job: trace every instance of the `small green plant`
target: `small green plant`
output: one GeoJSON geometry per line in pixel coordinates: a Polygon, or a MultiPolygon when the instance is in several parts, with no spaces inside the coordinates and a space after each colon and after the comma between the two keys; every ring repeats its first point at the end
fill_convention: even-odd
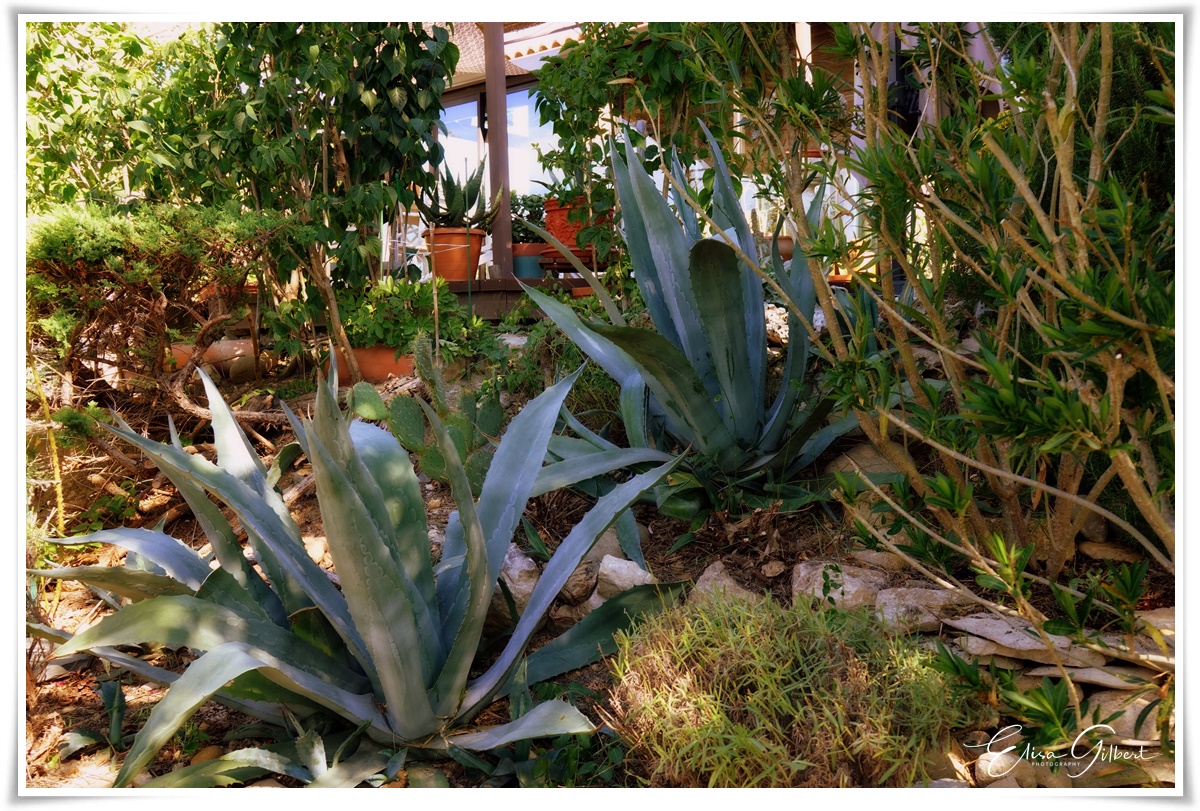
{"type": "Polygon", "coordinates": [[[768,599],[761,602],[707,597],[644,620],[633,631],[621,634],[613,668],[620,733],[634,755],[648,766],[650,785],[692,787],[780,787],[909,786],[924,775],[926,759],[955,728],[972,726],[982,718],[982,704],[972,696],[960,702],[945,701],[943,677],[930,665],[930,657],[902,638],[887,633],[872,614],[812,609],[803,600],[789,610],[768,599]]]}
{"type": "Polygon", "coordinates": [[[135,735],[122,732],[126,711],[124,692],[119,681],[113,678],[105,678],[98,681],[95,691],[101,698],[109,723],[107,728],[102,730],[80,729],[67,732],[58,748],[58,757],[63,760],[88,747],[96,744],[105,745],[115,752],[122,752],[127,750],[135,735]]]}
{"type": "Polygon", "coordinates": [[[104,493],[90,506],[76,515],[78,524],[71,534],[78,536],[98,531],[107,525],[118,524],[131,519],[137,515],[137,499],[135,493],[136,482],[126,480],[120,488],[126,491],[124,495],[111,492],[104,493]]]}

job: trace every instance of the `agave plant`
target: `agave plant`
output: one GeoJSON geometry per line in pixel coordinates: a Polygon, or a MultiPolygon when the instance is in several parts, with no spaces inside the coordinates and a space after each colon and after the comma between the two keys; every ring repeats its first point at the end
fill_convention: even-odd
{"type": "MultiPolygon", "coordinates": [[[[775,247],[770,260],[773,279],[797,307],[789,315],[790,336],[781,386],[773,398],[768,396],[767,373],[768,358],[762,281],[751,264],[759,263],[753,239],[723,159],[710,134],[715,173],[711,219],[722,233],[705,238],[696,214],[676,189],[674,211],[636,158],[625,162],[612,144],[611,155],[615,181],[622,204],[622,224],[635,276],[655,329],[628,327],[614,318],[611,323],[584,323],[569,307],[529,287],[527,293],[583,351],[621,384],[621,413],[632,446],[690,448],[695,452],[687,468],[658,490],[659,507],[666,511],[688,516],[716,501],[727,488],[787,498],[794,506],[816,497],[812,490],[786,485],[837,437],[857,424],[850,418],[826,424],[834,403],[805,384],[811,343],[797,313],[811,323],[816,304],[812,278],[801,262],[785,267],[775,247]]],[[[809,214],[815,219],[820,208],[820,193],[809,214]]],[[[675,160],[674,175],[685,176],[675,160]]],[[[634,154],[626,137],[626,155],[634,154]]]]}
{"type": "MultiPolygon", "coordinates": [[[[32,571],[35,576],[77,579],[130,601],[123,608],[72,638],[51,629],[30,629],[62,642],[55,655],[87,650],[169,688],[139,733],[113,785],[126,787],[178,728],[209,698],[282,725],[285,712],[328,711],[350,723],[374,746],[366,765],[382,769],[380,746],[491,749],[524,738],[592,731],[593,725],[569,704],[556,700],[539,704],[510,723],[474,732],[462,729],[498,696],[507,693],[519,664],[531,684],[596,659],[631,615],[660,606],[679,588],[629,590],[526,659],[526,647],[542,616],[598,536],[645,490],[670,471],[677,461],[663,454],[654,469],[632,476],[601,497],[560,544],[498,657],[472,679],[488,609],[507,549],[530,496],[597,471],[542,466],[555,420],[578,371],[531,401],[512,422],[500,441],[476,504],[455,444],[431,407],[424,410],[440,445],[457,508],[447,528],[440,562],[433,566],[421,490],[408,455],[391,434],[373,424],[351,420],[338,409],[335,365],[319,389],[311,420],[290,416],[300,447],[312,463],[322,520],[340,589],[306,554],[299,532],[274,484],[279,472],[263,465],[210,380],[205,376],[218,462],[185,453],[172,424],[170,445],[145,439],[119,420],[113,432],[140,448],[171,478],[205,530],[216,559],[212,562],[159,530],[119,528],[72,541],[113,543],[127,550],[125,567],[89,567],[32,571]],[[185,647],[200,654],[181,676],[156,668],[114,647],[147,643],[185,647]],[[236,534],[208,494],[230,508],[244,529],[261,573],[245,558],[236,534]]],[[[248,768],[247,754],[232,754],[194,778],[248,768]]]]}

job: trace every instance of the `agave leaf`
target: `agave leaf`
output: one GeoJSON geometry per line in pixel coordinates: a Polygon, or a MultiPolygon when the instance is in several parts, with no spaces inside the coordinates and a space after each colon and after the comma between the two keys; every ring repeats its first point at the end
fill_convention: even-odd
{"type": "Polygon", "coordinates": [[[711,359],[716,381],[722,394],[718,408],[726,414],[737,442],[743,448],[752,448],[762,428],[764,391],[756,386],[762,381],[766,358],[765,337],[761,346],[750,343],[750,320],[763,320],[763,306],[751,317],[744,302],[738,259],[732,248],[719,240],[705,239],[692,246],[690,257],[691,282],[697,294],[698,321],[712,350],[711,359]]]}
{"type": "Polygon", "coordinates": [[[483,675],[468,687],[464,705],[467,709],[465,717],[471,717],[485,706],[507,680],[541,619],[583,557],[609,525],[642,494],[678,465],[682,457],[619,484],[598,501],[563,540],[544,569],[524,612],[499,658],[483,675]]]}
{"type": "Polygon", "coordinates": [[[673,455],[647,448],[618,449],[598,451],[571,457],[544,467],[538,473],[536,482],[530,497],[535,497],[617,470],[643,463],[660,463],[674,460],[673,455]]]}
{"type": "Polygon", "coordinates": [[[195,593],[195,598],[223,606],[248,619],[271,623],[272,619],[265,610],[251,595],[248,591],[240,586],[231,574],[224,569],[219,568],[212,571],[201,586],[195,593]]]}
{"type": "Polygon", "coordinates": [[[362,463],[379,488],[392,532],[390,539],[395,556],[417,589],[423,602],[433,610],[435,606],[434,587],[424,503],[419,483],[408,454],[390,433],[375,426],[354,421],[349,428],[349,436],[362,463]]]}
{"type": "Polygon", "coordinates": [[[264,476],[260,483],[248,483],[201,457],[187,454],[180,449],[158,443],[139,435],[122,422],[118,427],[103,425],[110,431],[143,450],[162,471],[178,485],[177,478],[187,478],[195,487],[212,492],[231,507],[241,520],[259,562],[288,613],[311,604],[310,593],[297,581],[292,568],[278,559],[280,538],[294,542],[297,552],[292,557],[302,556],[311,570],[320,571],[304,554],[298,531],[284,506],[282,514],[271,506],[263,491],[267,490],[282,507],[282,501],[272,488],[266,487],[264,476]],[[247,506],[244,511],[230,501],[232,497],[247,506]],[[275,536],[269,540],[262,535],[267,530],[275,536]]]}
{"type": "Polygon", "coordinates": [[[611,342],[586,329],[582,322],[571,307],[535,289],[522,285],[528,295],[533,301],[588,357],[599,365],[615,380],[622,381],[632,374],[637,374],[637,369],[629,357],[611,342]]]}
{"type": "MultiPolygon", "coordinates": [[[[283,401],[279,401],[279,406],[284,413],[288,421],[296,440],[305,456],[308,457],[308,450],[302,426],[300,420],[283,401]]],[[[331,364],[337,364],[331,352],[331,364]]]]}
{"type": "MultiPolygon", "coordinates": [[[[630,244],[630,256],[635,276],[640,281],[647,270],[661,282],[662,301],[670,318],[667,326],[654,319],[655,328],[683,353],[702,381],[711,381],[710,395],[716,396],[715,381],[711,375],[710,349],[696,320],[697,302],[687,274],[690,245],[677,217],[658,190],[653,180],[637,161],[631,161],[626,168],[633,199],[623,204],[623,216],[627,222],[640,218],[644,223],[648,251],[636,250],[630,244]]],[[[643,297],[649,306],[650,295],[643,291],[643,297]]],[[[620,167],[616,166],[614,174],[620,174],[620,167]]]]}
{"type": "Polygon", "coordinates": [[[193,589],[169,577],[148,572],[120,567],[98,566],[84,566],[71,568],[27,569],[26,574],[53,579],[76,580],[91,586],[100,588],[132,601],[141,601],[165,595],[192,595],[193,589]]]}
{"type": "Polygon", "coordinates": [[[227,682],[247,672],[261,670],[273,680],[357,723],[371,721],[373,733],[385,739],[390,738],[392,734],[368,695],[357,695],[328,683],[260,651],[254,651],[242,643],[230,642],[216,647],[192,663],[154,708],[131,748],[114,783],[114,787],[125,787],[155,756],[161,748],[189,718],[227,682]]]}
{"type": "MultiPolygon", "coordinates": [[[[582,371],[582,367],[530,401],[510,423],[496,451],[481,491],[476,514],[485,543],[488,580],[486,598],[490,602],[493,585],[499,575],[507,549],[535,486],[559,412],[571,387],[582,371]]],[[[461,579],[461,569],[445,571],[438,581],[439,600],[443,609],[443,633],[447,639],[460,628],[467,604],[467,586],[461,579]]],[[[467,504],[455,493],[459,520],[447,528],[444,555],[455,556],[468,551],[461,548],[461,527],[471,527],[465,520],[467,504]]]]}
{"type": "Polygon", "coordinates": [[[366,644],[377,674],[379,690],[387,700],[388,716],[393,728],[405,738],[419,737],[437,727],[425,690],[438,664],[440,649],[435,618],[393,556],[350,479],[342,471],[355,461],[348,437],[330,436],[334,426],[320,424],[331,419],[318,408],[316,429],[310,429],[308,438],[323,523],[333,561],[341,579],[348,609],[366,644]],[[342,443],[336,462],[320,435],[325,432],[331,443],[342,443]]]}
{"type": "Polygon", "coordinates": [[[302,453],[302,446],[297,442],[290,442],[279,449],[269,467],[267,477],[267,484],[273,488],[277,486],[283,474],[287,469],[302,453]]]}
{"type": "MultiPolygon", "coordinates": [[[[203,489],[177,471],[167,468],[160,468],[166,474],[190,508],[203,530],[221,567],[232,575],[237,582],[246,589],[268,614],[274,622],[282,627],[287,627],[287,614],[279,597],[270,587],[259,573],[244,556],[236,535],[224,516],[206,495],[203,489]]],[[[168,416],[171,444],[177,451],[183,451],[172,420],[168,416]]],[[[131,431],[128,426],[122,423],[122,428],[131,431]]]]}
{"type": "Polygon", "coordinates": [[[608,440],[603,438],[581,423],[565,406],[560,409],[560,418],[566,426],[578,436],[599,450],[615,450],[619,447],[608,440]]]}
{"type": "Polygon", "coordinates": [[[565,632],[527,657],[528,667],[526,677],[529,684],[535,684],[597,661],[616,650],[615,633],[629,629],[639,617],[664,610],[676,602],[683,593],[685,582],[664,584],[652,584],[633,587],[609,599],[565,632]]]}
{"type": "Polygon", "coordinates": [[[363,691],[369,686],[362,677],[293,634],[270,623],[247,618],[228,608],[188,596],[167,596],[144,601],[126,607],[75,636],[55,651],[56,657],[101,646],[125,645],[152,642],[170,646],[186,646],[195,650],[211,650],[225,643],[237,641],[284,660],[321,678],[332,680],[350,690],[363,691]]]}
{"type": "Polygon", "coordinates": [[[65,540],[54,540],[60,544],[106,543],[121,547],[144,557],[161,567],[167,575],[183,584],[193,591],[200,587],[210,570],[196,552],[178,540],[164,533],[141,528],[115,528],[65,540]]]}
{"type": "Polygon", "coordinates": [[[219,464],[225,470],[247,483],[265,481],[267,471],[261,460],[253,450],[248,439],[210,377],[201,369],[196,369],[203,383],[209,406],[210,417],[219,464]]]}
{"type": "MultiPolygon", "coordinates": [[[[447,572],[456,572],[461,597],[455,600],[455,608],[462,607],[456,614],[461,620],[451,617],[454,636],[444,665],[431,691],[434,712],[441,717],[456,715],[469,670],[474,661],[490,602],[495,579],[490,573],[488,541],[477,513],[468,481],[456,448],[447,431],[431,407],[420,401],[433,430],[434,435],[444,456],[453,498],[458,506],[458,516],[465,546],[465,566],[447,572]]],[[[505,540],[506,549],[511,532],[505,540]]]]}
{"type": "MultiPolygon", "coordinates": [[[[794,312],[789,307],[788,316],[789,339],[782,379],[782,385],[768,416],[758,448],[762,453],[775,450],[783,438],[797,401],[802,392],[809,359],[810,341],[808,333],[794,312]]],[[[773,244],[773,260],[776,265],[776,278],[803,317],[811,324],[816,307],[816,296],[814,283],[806,267],[802,273],[794,273],[790,276],[784,272],[778,257],[778,246],[773,244]]]]}
{"type": "Polygon", "coordinates": [[[651,446],[651,440],[648,431],[648,419],[647,386],[640,373],[634,370],[620,381],[619,408],[623,424],[631,447],[647,448],[651,446]]]}
{"type": "Polygon", "coordinates": [[[482,751],[501,747],[513,742],[532,738],[553,737],[564,734],[580,734],[593,732],[595,726],[569,703],[560,699],[555,699],[534,706],[529,712],[512,722],[483,729],[477,732],[455,735],[447,739],[448,743],[470,750],[482,751]]]}
{"type": "Polygon", "coordinates": [[[614,525],[620,547],[628,559],[635,563],[644,570],[648,570],[641,547],[641,534],[634,514],[632,509],[627,509],[619,514],[614,525]]]}
{"type": "Polygon", "coordinates": [[[730,469],[737,464],[738,452],[734,438],[714,404],[712,398],[693,367],[675,346],[658,333],[636,328],[589,324],[587,328],[610,340],[635,360],[649,389],[654,393],[672,420],[688,429],[688,441],[694,441],[704,455],[716,460],[723,469],[730,469]]]}
{"type": "MultiPolygon", "coordinates": [[[[622,211],[622,231],[631,257],[635,257],[637,283],[653,322],[672,343],[679,345],[679,333],[671,313],[668,309],[666,288],[670,282],[670,269],[660,269],[650,245],[649,227],[644,216],[631,216],[638,206],[629,168],[618,154],[615,142],[610,139],[609,148],[613,170],[614,183],[622,211]]],[[[630,139],[625,136],[626,155],[632,152],[630,139]]],[[[617,380],[622,378],[608,370],[617,380]]]]}
{"type": "MultiPolygon", "coordinates": [[[[713,187],[714,221],[722,230],[733,229],[738,246],[754,265],[759,264],[754,239],[741,207],[739,199],[731,180],[731,175],[715,139],[701,121],[709,146],[713,165],[714,183],[713,187]]],[[[765,391],[765,376],[766,330],[762,284],[755,270],[744,261],[739,260],[740,278],[746,326],[746,342],[753,351],[762,353],[763,363],[750,369],[755,392],[765,391]]],[[[763,410],[760,398],[759,411],[763,410]]]]}
{"type": "MultiPolygon", "coordinates": [[[[225,760],[229,755],[176,769],[142,784],[142,788],[148,789],[207,788],[224,787],[240,785],[275,770],[245,764],[241,762],[225,760]]],[[[239,750],[231,755],[252,750],[239,750]]]]}
{"type": "Polygon", "coordinates": [[[83,729],[67,733],[57,747],[57,754],[60,760],[68,759],[77,752],[89,746],[100,744],[108,744],[108,740],[99,732],[88,729],[83,729]]]}
{"type": "Polygon", "coordinates": [[[354,788],[372,775],[381,772],[388,765],[389,757],[376,747],[363,747],[364,751],[359,752],[349,759],[335,764],[307,785],[306,788],[354,788]]]}
{"type": "MultiPolygon", "coordinates": [[[[671,189],[672,198],[675,205],[675,209],[682,221],[688,239],[694,242],[702,238],[702,235],[695,210],[687,202],[676,186],[672,184],[671,189]]],[[[677,149],[673,146],[671,151],[672,155],[672,172],[675,178],[682,183],[688,177],[679,159],[677,149]]]]}
{"type": "MultiPolygon", "coordinates": [[[[93,647],[91,653],[133,673],[150,682],[162,686],[169,686],[178,680],[180,674],[148,664],[137,658],[110,647],[93,647]]],[[[217,702],[236,710],[279,726],[285,724],[281,708],[277,703],[247,700],[230,695],[223,691],[213,697],[217,702]]],[[[26,623],[26,632],[29,636],[48,639],[57,643],[64,643],[72,638],[70,634],[47,626],[34,623],[26,623]]]]}
{"type": "Polygon", "coordinates": [[[261,497],[247,485],[204,459],[149,440],[133,432],[122,431],[118,434],[143,450],[162,471],[173,472],[214,493],[233,510],[251,536],[270,549],[292,581],[303,586],[304,592],[313,598],[293,607],[288,605],[290,613],[315,603],[329,619],[367,672],[372,674],[373,666],[362,639],[352,621],[343,596],[333,585],[325,574],[308,556],[299,538],[298,530],[289,516],[285,522],[272,510],[264,504],[261,497]]]}

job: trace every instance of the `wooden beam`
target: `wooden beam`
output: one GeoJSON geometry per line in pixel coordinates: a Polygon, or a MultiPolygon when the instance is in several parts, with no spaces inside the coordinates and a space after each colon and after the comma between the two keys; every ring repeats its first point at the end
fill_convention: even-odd
{"type": "Polygon", "coordinates": [[[511,211],[509,176],[507,114],[507,87],[503,46],[503,22],[486,22],[480,24],[484,35],[486,90],[487,140],[490,169],[490,188],[493,193],[499,188],[501,194],[500,207],[492,231],[493,263],[500,279],[513,278],[511,211]]]}

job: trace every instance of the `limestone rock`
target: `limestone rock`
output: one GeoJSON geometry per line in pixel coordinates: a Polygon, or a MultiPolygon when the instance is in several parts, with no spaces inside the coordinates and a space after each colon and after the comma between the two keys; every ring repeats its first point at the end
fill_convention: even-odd
{"type": "Polygon", "coordinates": [[[1038,787],[1051,788],[1073,788],[1072,778],[1068,775],[1068,769],[1064,766],[1060,766],[1057,771],[1053,771],[1048,764],[1038,763],[1033,766],[1038,787]]]}
{"type": "Polygon", "coordinates": [[[594,591],[587,599],[575,605],[565,604],[559,604],[552,607],[548,613],[548,620],[552,630],[560,633],[568,629],[601,605],[606,600],[594,591]]]}
{"type": "Polygon", "coordinates": [[[765,322],[767,339],[769,343],[786,346],[788,342],[789,332],[787,313],[786,308],[767,303],[765,307],[765,322]]]}
{"type": "Polygon", "coordinates": [[[577,605],[585,600],[595,589],[599,566],[599,561],[586,561],[581,562],[570,576],[558,596],[561,601],[569,605],[577,605]]]}
{"type": "Polygon", "coordinates": [[[1101,543],[1090,541],[1086,541],[1079,544],[1077,548],[1080,553],[1094,560],[1109,560],[1119,562],[1137,563],[1144,559],[1142,555],[1128,548],[1109,543],[1101,543]]]}
{"type": "Polygon", "coordinates": [[[981,348],[980,342],[975,337],[967,337],[958,344],[957,351],[961,354],[968,354],[972,355],[980,353],[981,348]]]}
{"type": "Polygon", "coordinates": [[[890,551],[874,551],[873,550],[855,550],[849,553],[849,557],[859,564],[891,572],[900,572],[907,568],[908,564],[900,555],[890,551]]]}
{"type": "MultiPolygon", "coordinates": [[[[524,612],[540,576],[540,571],[536,563],[515,544],[510,544],[505,556],[500,575],[510,590],[518,612],[524,612]]],[[[485,631],[493,633],[504,628],[512,621],[504,594],[498,586],[493,593],[487,621],[485,623],[485,631]]]]}
{"type": "Polygon", "coordinates": [[[845,609],[874,605],[878,593],[886,584],[886,576],[879,571],[848,565],[840,565],[830,561],[803,561],[793,568],[792,597],[794,602],[800,594],[807,594],[821,601],[825,601],[826,573],[831,586],[828,595],[837,607],[845,609]],[[839,584],[834,589],[831,584],[839,584]]]}
{"type": "MultiPolygon", "coordinates": [[[[1115,737],[1138,740],[1159,740],[1159,732],[1157,706],[1149,712],[1139,726],[1138,721],[1139,717],[1153,699],[1152,695],[1131,695],[1127,690],[1103,690],[1088,696],[1089,710],[1095,711],[1100,719],[1104,719],[1118,712],[1123,714],[1107,723],[1113,728],[1115,737]]],[[[1169,737],[1174,738],[1174,713],[1168,725],[1169,737]]]]}
{"type": "MultiPolygon", "coordinates": [[[[1165,607],[1157,609],[1137,612],[1139,619],[1157,629],[1170,650],[1174,653],[1176,632],[1175,625],[1175,607],[1165,607]]],[[[1152,647],[1149,652],[1162,654],[1156,643],[1151,642],[1152,647]]],[[[1138,639],[1150,641],[1148,636],[1144,635],[1138,639]]]]}
{"type": "Polygon", "coordinates": [[[277,780],[270,778],[264,779],[254,783],[246,784],[244,788],[287,788],[277,780]]]}
{"type": "Polygon", "coordinates": [[[865,443],[853,447],[825,466],[824,475],[830,475],[837,472],[852,474],[856,472],[856,467],[866,474],[893,474],[898,472],[895,466],[870,443],[865,443]]]}
{"type": "Polygon", "coordinates": [[[718,561],[708,566],[696,581],[692,592],[689,596],[689,602],[693,602],[702,596],[710,593],[723,594],[727,598],[743,599],[752,602],[757,602],[763,599],[763,595],[752,592],[742,587],[728,574],[723,563],[718,561]]]}
{"type": "MultiPolygon", "coordinates": [[[[243,383],[253,381],[255,377],[255,362],[253,356],[240,356],[230,362],[228,368],[227,377],[231,383],[243,383]]],[[[259,374],[265,374],[270,370],[272,363],[271,355],[264,353],[259,356],[258,368],[259,374]]]]}
{"type": "MultiPolygon", "coordinates": [[[[946,620],[945,624],[973,635],[967,638],[967,650],[975,655],[996,654],[1021,658],[1045,664],[1055,663],[1039,637],[1027,631],[1028,624],[1012,618],[998,616],[988,613],[977,613],[967,617],[946,620]],[[983,650],[986,646],[977,643],[988,640],[1001,648],[997,650],[983,650]]],[[[1066,637],[1050,635],[1050,639],[1067,665],[1090,666],[1100,666],[1106,661],[1103,655],[1071,643],[1066,637]]]]}
{"type": "Polygon", "coordinates": [[[609,555],[605,555],[600,564],[596,584],[596,592],[600,597],[607,599],[636,586],[659,582],[654,576],[640,567],[634,562],[609,555]]]}
{"type": "Polygon", "coordinates": [[[1089,541],[1100,543],[1107,541],[1108,537],[1109,521],[1105,518],[1092,510],[1088,510],[1084,522],[1080,529],[1080,533],[1089,541]]]}
{"type": "Polygon", "coordinates": [[[781,562],[776,560],[772,560],[762,566],[761,571],[765,577],[773,578],[783,573],[787,570],[787,566],[781,562]]]}
{"type": "MultiPolygon", "coordinates": [[[[1145,682],[1151,681],[1155,675],[1154,671],[1144,668],[1120,665],[1112,665],[1102,668],[1065,668],[1075,684],[1093,684],[1116,690],[1137,690],[1145,686],[1145,682]]],[[[1059,669],[1051,665],[1027,670],[1027,675],[1039,678],[1047,676],[1057,678],[1061,676],[1059,669]]]]}
{"type": "Polygon", "coordinates": [[[1090,769],[1073,777],[1073,788],[1094,789],[1136,786],[1158,788],[1165,784],[1176,785],[1176,761],[1156,750],[1148,749],[1114,747],[1105,749],[1106,757],[1103,762],[1098,760],[1090,769]]]}
{"type": "MultiPolygon", "coordinates": [[[[987,751],[980,755],[974,766],[976,783],[983,786],[993,785],[1006,779],[1013,781],[1012,787],[1033,788],[1037,783],[1037,774],[1032,764],[1022,758],[1014,751],[987,751]]],[[[990,745],[1004,748],[1011,743],[1006,740],[990,745]]]]}
{"type": "Polygon", "coordinates": [[[943,366],[943,361],[939,351],[931,347],[919,346],[915,346],[911,349],[918,369],[923,369],[927,371],[936,370],[940,370],[943,366]]]}
{"type": "Polygon", "coordinates": [[[1001,788],[1006,789],[1021,788],[1020,784],[1015,777],[1009,775],[984,786],[986,788],[1001,788]]]}
{"type": "Polygon", "coordinates": [[[318,565],[322,565],[327,563],[331,564],[331,559],[329,559],[329,551],[326,536],[304,536],[302,539],[306,552],[311,560],[318,565]]]}
{"type": "Polygon", "coordinates": [[[881,590],[876,597],[876,610],[881,620],[901,633],[936,631],[941,625],[941,618],[947,609],[957,606],[970,605],[973,601],[954,591],[939,589],[915,588],[895,588],[881,590]]]}
{"type": "MultiPolygon", "coordinates": [[[[960,647],[972,657],[980,657],[980,661],[990,661],[995,662],[998,658],[1002,661],[1020,659],[1041,664],[1054,664],[1055,658],[1043,648],[1031,649],[1021,649],[1005,646],[984,638],[973,636],[966,636],[960,640],[960,647]]],[[[1070,651],[1060,650],[1060,657],[1064,663],[1090,667],[1100,667],[1107,661],[1102,655],[1087,649],[1072,646],[1070,651]]],[[[951,625],[953,621],[945,619],[944,624],[951,625]]]]}
{"type": "Polygon", "coordinates": [[[926,783],[917,785],[916,787],[925,788],[970,788],[968,781],[942,778],[926,783]]]}

